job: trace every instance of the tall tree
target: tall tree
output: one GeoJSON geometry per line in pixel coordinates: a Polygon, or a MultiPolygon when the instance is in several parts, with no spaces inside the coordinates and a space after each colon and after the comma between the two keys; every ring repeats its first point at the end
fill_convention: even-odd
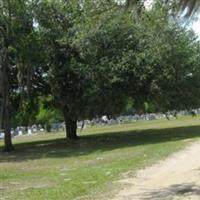
{"type": "Polygon", "coordinates": [[[73,41],[75,40],[77,34],[76,29],[75,22],[79,14],[80,10],[79,5],[73,1],[41,1],[38,5],[36,12],[38,22],[41,35],[43,35],[44,47],[47,53],[46,64],[49,68],[48,73],[49,82],[51,86],[51,89],[56,101],[58,106],[63,113],[66,124],[67,130],[67,138],[72,139],[77,139],[76,130],[76,126],[80,110],[83,103],[82,98],[84,92],[87,88],[90,83],[85,81],[84,68],[82,65],[81,58],[78,50],[75,46],[73,41]]]}
{"type": "MultiPolygon", "coordinates": [[[[75,0],[73,1],[42,1],[38,4],[37,17],[40,31],[44,38],[44,44],[47,54],[46,64],[49,68],[48,75],[52,91],[58,106],[63,113],[65,119],[67,130],[66,134],[68,139],[77,139],[76,128],[77,120],[87,117],[94,117],[103,114],[111,114],[120,110],[121,106],[124,105],[125,98],[117,98],[124,95],[119,92],[114,92],[111,76],[111,67],[110,56],[114,57],[114,53],[116,53],[119,46],[114,38],[118,34],[113,32],[117,30],[112,23],[110,13],[114,13],[112,9],[116,7],[116,3],[110,3],[106,1],[99,2],[89,1],[80,4],[80,1],[75,0]],[[110,20],[107,27],[99,27],[95,24],[101,25],[102,19],[106,20],[105,15],[110,20]],[[113,40],[113,48],[111,45],[111,40],[113,40]],[[111,24],[112,29],[108,29],[111,24]],[[108,35],[104,34],[108,31],[108,35]]],[[[122,40],[123,35],[118,31],[122,40]]]]}
{"type": "Polygon", "coordinates": [[[5,134],[5,151],[9,151],[13,150],[13,147],[11,139],[11,135],[10,131],[11,127],[12,100],[19,92],[19,86],[16,78],[19,73],[18,66],[19,66],[17,60],[18,50],[20,45],[23,41],[27,34],[29,34],[32,30],[32,19],[28,11],[27,6],[27,2],[23,0],[22,1],[2,0],[0,2],[0,53],[1,51],[0,58],[0,87],[1,107],[0,111],[1,111],[0,121],[1,129],[3,129],[5,134]]]}
{"type": "Polygon", "coordinates": [[[145,97],[148,98],[148,97],[156,103],[158,110],[163,111],[177,109],[177,110],[189,108],[199,108],[199,97],[200,93],[199,86],[200,82],[199,65],[200,60],[199,53],[199,43],[197,38],[192,31],[189,31],[181,26],[179,21],[169,16],[168,8],[158,3],[140,19],[139,25],[137,29],[139,37],[139,53],[135,52],[141,69],[142,66],[142,74],[138,75],[144,79],[141,81],[142,85],[146,85],[146,93],[145,97]]]}

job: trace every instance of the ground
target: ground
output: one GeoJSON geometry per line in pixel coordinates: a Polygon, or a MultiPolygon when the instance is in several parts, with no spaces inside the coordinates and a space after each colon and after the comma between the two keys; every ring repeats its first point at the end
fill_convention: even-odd
{"type": "MultiPolygon", "coordinates": [[[[134,176],[137,171],[152,165],[174,153],[183,149],[192,143],[200,140],[200,118],[185,117],[177,120],[166,121],[168,120],[147,121],[121,125],[86,128],[83,132],[79,132],[80,138],[77,142],[70,142],[65,139],[64,133],[41,134],[37,135],[14,138],[15,152],[9,154],[0,153],[0,200],[14,200],[61,200],[65,199],[70,200],[80,200],[111,199],[118,196],[120,190],[122,192],[124,187],[130,188],[129,184],[125,184],[118,183],[125,178],[123,177],[134,176]]],[[[0,148],[2,148],[2,141],[0,141],[0,148]]]]}
{"type": "Polygon", "coordinates": [[[113,200],[199,200],[200,198],[200,142],[198,142],[191,145],[191,146],[180,152],[159,163],[138,172],[134,177],[130,178],[125,178],[119,181],[125,188],[118,193],[113,200]]]}

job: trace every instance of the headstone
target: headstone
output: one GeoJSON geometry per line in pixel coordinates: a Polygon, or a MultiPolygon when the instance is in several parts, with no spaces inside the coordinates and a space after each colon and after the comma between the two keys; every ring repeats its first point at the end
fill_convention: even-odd
{"type": "Polygon", "coordinates": [[[30,128],[28,128],[28,135],[31,135],[32,133],[32,129],[30,128]]]}

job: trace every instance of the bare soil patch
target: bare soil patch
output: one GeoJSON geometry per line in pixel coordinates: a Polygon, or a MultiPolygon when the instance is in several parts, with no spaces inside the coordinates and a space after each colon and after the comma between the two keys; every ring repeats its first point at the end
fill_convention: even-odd
{"type": "Polygon", "coordinates": [[[140,171],[133,177],[129,178],[125,178],[119,181],[120,186],[123,186],[123,189],[118,192],[115,196],[113,200],[200,200],[200,142],[195,142],[186,149],[171,156],[165,160],[160,162],[159,163],[140,171]]]}

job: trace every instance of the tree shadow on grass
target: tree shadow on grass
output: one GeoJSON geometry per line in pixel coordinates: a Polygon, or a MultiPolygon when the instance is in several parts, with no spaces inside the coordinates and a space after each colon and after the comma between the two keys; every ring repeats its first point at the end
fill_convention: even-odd
{"type": "Polygon", "coordinates": [[[76,157],[92,153],[102,151],[100,152],[108,151],[120,148],[143,145],[162,143],[187,139],[198,137],[200,137],[200,126],[190,126],[188,127],[179,127],[162,129],[137,130],[122,132],[112,132],[100,134],[81,136],[78,141],[71,142],[64,139],[57,139],[45,140],[16,144],[15,147],[15,151],[11,153],[0,153],[0,162],[18,162],[27,160],[44,158],[69,157],[76,157]]]}

